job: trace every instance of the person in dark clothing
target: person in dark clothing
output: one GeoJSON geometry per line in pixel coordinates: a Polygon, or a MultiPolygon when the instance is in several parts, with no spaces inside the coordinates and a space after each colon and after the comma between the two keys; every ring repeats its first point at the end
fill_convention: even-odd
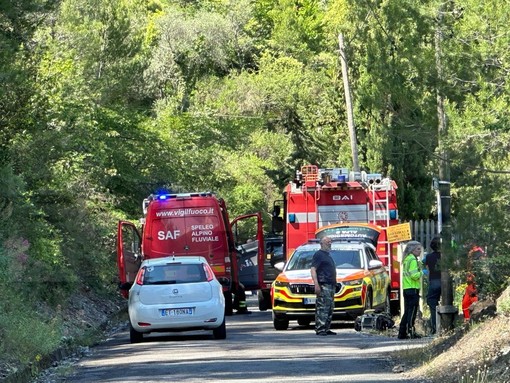
{"type": "Polygon", "coordinates": [[[234,296],[233,307],[237,310],[236,313],[239,314],[251,314],[251,311],[248,310],[246,299],[246,293],[244,285],[242,283],[238,283],[237,287],[234,291],[234,296]]]}
{"type": "Polygon", "coordinates": [[[330,255],[332,241],[330,237],[323,237],[320,241],[321,249],[313,254],[311,269],[311,275],[314,283],[316,296],[315,327],[316,334],[321,336],[337,334],[330,329],[334,307],[334,297],[336,286],[336,266],[334,261],[330,255]]]}
{"type": "Polygon", "coordinates": [[[427,303],[429,307],[431,316],[430,318],[431,330],[432,334],[435,334],[437,330],[436,315],[436,311],[441,295],[441,272],[439,262],[441,258],[440,246],[441,244],[439,237],[434,237],[431,241],[429,245],[433,253],[428,253],[423,260],[423,264],[427,267],[428,272],[428,282],[427,303]]]}

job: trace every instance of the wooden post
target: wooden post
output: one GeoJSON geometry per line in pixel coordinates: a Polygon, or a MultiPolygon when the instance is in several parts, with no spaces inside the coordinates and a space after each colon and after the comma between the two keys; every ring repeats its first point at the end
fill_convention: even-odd
{"type": "Polygon", "coordinates": [[[353,111],[350,87],[348,73],[348,67],[345,52],[344,46],[343,35],[340,33],[338,37],[339,41],[340,57],[341,61],[342,73],[343,82],[346,101],[346,108],[350,138],[352,156],[353,166],[353,171],[360,172],[358,159],[357,140],[353,116],[353,111]]]}

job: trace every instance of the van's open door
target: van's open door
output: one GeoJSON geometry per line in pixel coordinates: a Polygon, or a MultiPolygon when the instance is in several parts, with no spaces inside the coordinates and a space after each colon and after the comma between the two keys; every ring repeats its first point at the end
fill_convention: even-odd
{"type": "Polygon", "coordinates": [[[261,288],[263,284],[264,260],[265,256],[263,226],[261,213],[255,213],[237,217],[232,221],[231,225],[237,252],[237,260],[239,281],[243,284],[246,290],[257,290],[261,288]]]}
{"type": "Polygon", "coordinates": [[[117,244],[117,260],[119,275],[119,286],[121,291],[121,295],[127,298],[129,289],[134,282],[141,263],[141,238],[140,234],[136,228],[132,223],[124,221],[118,221],[117,244]]]}

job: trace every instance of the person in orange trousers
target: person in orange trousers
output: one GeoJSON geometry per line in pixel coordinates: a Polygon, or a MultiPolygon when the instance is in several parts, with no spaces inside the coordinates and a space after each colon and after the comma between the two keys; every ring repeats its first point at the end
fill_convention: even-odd
{"type": "Polygon", "coordinates": [[[478,301],[478,293],[476,285],[475,278],[474,274],[468,272],[467,277],[467,284],[465,292],[462,301],[462,308],[464,317],[464,321],[467,322],[470,320],[470,313],[469,308],[474,302],[478,301]]]}

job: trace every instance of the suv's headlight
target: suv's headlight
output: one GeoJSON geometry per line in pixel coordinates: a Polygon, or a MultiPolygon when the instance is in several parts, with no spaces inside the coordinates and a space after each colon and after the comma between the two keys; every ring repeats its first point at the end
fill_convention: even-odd
{"type": "Polygon", "coordinates": [[[289,283],[288,282],[276,281],[275,281],[274,285],[275,287],[279,287],[280,288],[289,286],[289,283]]]}
{"type": "Polygon", "coordinates": [[[355,279],[357,280],[346,281],[342,281],[343,284],[347,286],[352,286],[359,285],[363,283],[363,279],[355,279]]]}

